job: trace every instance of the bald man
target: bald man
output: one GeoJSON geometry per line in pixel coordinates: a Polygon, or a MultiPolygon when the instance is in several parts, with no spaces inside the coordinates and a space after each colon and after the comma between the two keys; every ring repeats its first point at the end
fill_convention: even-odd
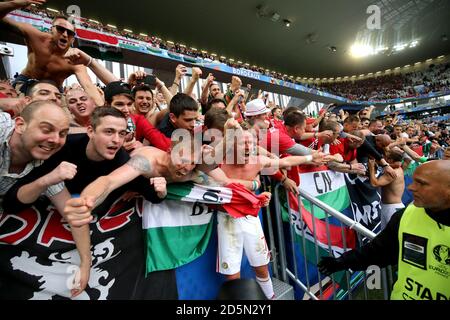
{"type": "Polygon", "coordinates": [[[414,196],[414,203],[393,215],[386,228],[368,244],[359,249],[350,251],[337,258],[326,257],[322,259],[318,265],[320,271],[327,275],[344,269],[363,270],[372,265],[377,265],[381,267],[398,264],[398,279],[393,288],[391,299],[398,300],[450,300],[450,173],[450,160],[440,160],[426,163],[416,169],[413,178],[413,183],[408,187],[414,196]]]}
{"type": "MultiPolygon", "coordinates": [[[[69,125],[70,121],[68,115],[52,101],[37,101],[28,105],[22,112],[20,116],[12,120],[10,115],[6,113],[0,112],[0,151],[2,155],[0,159],[0,215],[2,212],[1,204],[3,196],[18,179],[24,177],[36,167],[40,166],[44,160],[49,158],[64,146],[69,129],[69,125]]],[[[56,190],[50,190],[48,193],[49,197],[59,192],[56,190]]]]}

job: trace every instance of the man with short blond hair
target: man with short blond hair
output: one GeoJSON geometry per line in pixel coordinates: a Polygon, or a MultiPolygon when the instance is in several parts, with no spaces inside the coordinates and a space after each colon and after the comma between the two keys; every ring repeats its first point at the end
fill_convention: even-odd
{"type": "Polygon", "coordinates": [[[85,132],[90,123],[91,116],[94,111],[96,107],[94,100],[83,90],[81,89],[73,89],[69,90],[66,94],[66,102],[67,106],[73,117],[73,120],[71,124],[71,130],[75,130],[77,128],[76,132],[85,132]]]}

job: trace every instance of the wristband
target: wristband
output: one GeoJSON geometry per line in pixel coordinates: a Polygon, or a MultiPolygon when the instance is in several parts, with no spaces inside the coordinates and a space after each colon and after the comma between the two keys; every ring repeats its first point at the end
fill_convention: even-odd
{"type": "Polygon", "coordinates": [[[180,85],[178,83],[174,82],[172,83],[178,87],[180,87],[180,85]]]}
{"type": "Polygon", "coordinates": [[[306,162],[312,162],[313,158],[313,156],[312,155],[308,155],[307,157],[306,155],[306,162]]]}
{"type": "Polygon", "coordinates": [[[91,56],[90,59],[87,65],[85,66],[88,67],[92,64],[93,60],[93,59],[91,56]]]}

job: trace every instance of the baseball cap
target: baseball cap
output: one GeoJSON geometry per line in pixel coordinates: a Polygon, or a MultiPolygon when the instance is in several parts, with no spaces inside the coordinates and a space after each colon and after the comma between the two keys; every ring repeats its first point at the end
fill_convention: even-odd
{"type": "Polygon", "coordinates": [[[250,117],[259,115],[269,113],[271,110],[267,108],[263,100],[261,99],[255,99],[246,104],[246,112],[244,113],[246,117],[250,117]]]}
{"type": "Polygon", "coordinates": [[[111,100],[112,100],[113,97],[120,94],[126,94],[132,96],[131,93],[131,88],[129,84],[121,81],[115,81],[117,82],[112,82],[107,85],[104,91],[106,101],[111,100]]]}

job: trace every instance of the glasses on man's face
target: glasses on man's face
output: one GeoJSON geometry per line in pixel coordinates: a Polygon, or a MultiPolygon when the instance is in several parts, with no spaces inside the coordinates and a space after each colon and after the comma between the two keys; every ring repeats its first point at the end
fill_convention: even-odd
{"type": "Polygon", "coordinates": [[[64,27],[57,25],[52,26],[55,27],[58,32],[59,33],[64,34],[64,32],[68,32],[67,33],[69,37],[74,37],[76,35],[75,31],[68,29],[64,27]]]}

